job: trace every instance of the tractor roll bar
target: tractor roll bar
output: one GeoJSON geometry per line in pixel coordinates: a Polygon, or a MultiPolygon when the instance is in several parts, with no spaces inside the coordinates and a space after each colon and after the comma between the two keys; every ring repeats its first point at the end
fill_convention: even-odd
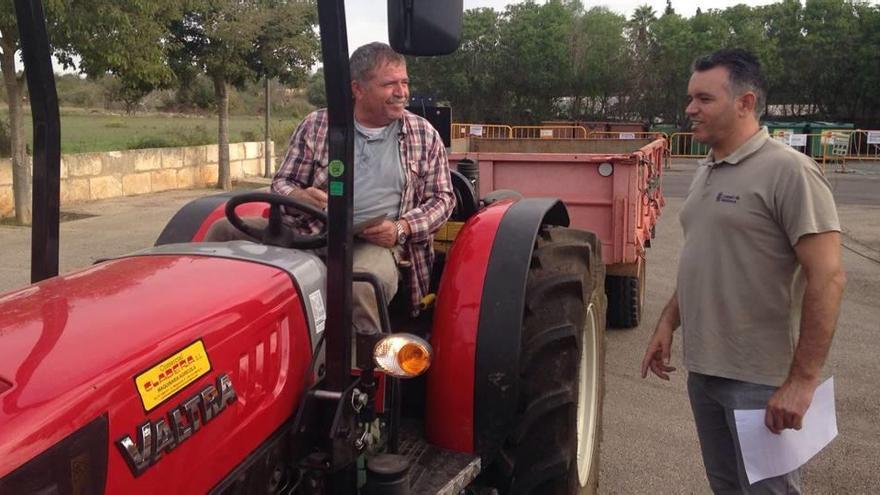
{"type": "Polygon", "coordinates": [[[60,188],[60,120],[58,102],[45,19],[45,14],[40,0],[15,0],[15,8],[21,43],[22,55],[30,98],[33,122],[33,199],[31,281],[33,283],[58,275],[60,188]]]}

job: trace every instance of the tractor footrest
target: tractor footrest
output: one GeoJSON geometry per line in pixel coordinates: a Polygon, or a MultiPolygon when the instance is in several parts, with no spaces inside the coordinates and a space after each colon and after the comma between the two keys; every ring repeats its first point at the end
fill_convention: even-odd
{"type": "Polygon", "coordinates": [[[432,494],[457,495],[477,477],[481,470],[481,458],[475,455],[447,450],[428,443],[417,429],[404,427],[401,432],[401,437],[399,453],[408,457],[413,462],[410,469],[411,493],[416,494],[432,494]]]}

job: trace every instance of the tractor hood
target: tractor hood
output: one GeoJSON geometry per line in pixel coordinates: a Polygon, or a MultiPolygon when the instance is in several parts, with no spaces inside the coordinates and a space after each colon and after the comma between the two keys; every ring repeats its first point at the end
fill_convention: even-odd
{"type": "MultiPolygon", "coordinates": [[[[105,415],[109,418],[111,439],[133,434],[135,425],[163,415],[183,397],[227,374],[238,391],[238,402],[260,402],[249,396],[248,380],[257,382],[255,392],[296,396],[302,387],[314,333],[311,307],[306,309],[293,273],[268,262],[212,256],[205,252],[177,253],[165,246],[143,255],[108,261],[79,272],[55,278],[0,296],[0,478],[94,418],[105,415]],[[166,397],[145,398],[135,379],[197,342],[202,346],[207,359],[204,373],[166,397]],[[256,362],[261,368],[257,377],[249,371],[256,362]]],[[[298,259],[310,267],[320,262],[306,254],[298,259]]],[[[246,409],[235,412],[240,421],[246,409]]],[[[319,279],[323,274],[323,265],[316,272],[319,279]]],[[[111,468],[116,456],[111,452],[111,468]]]]}

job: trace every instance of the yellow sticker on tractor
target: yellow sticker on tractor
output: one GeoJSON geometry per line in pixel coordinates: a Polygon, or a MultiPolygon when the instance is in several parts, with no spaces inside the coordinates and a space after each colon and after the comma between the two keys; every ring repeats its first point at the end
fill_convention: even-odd
{"type": "Polygon", "coordinates": [[[198,340],[142,373],[136,376],[135,382],[145,410],[150,411],[198,379],[211,371],[211,365],[202,340],[198,340]]]}

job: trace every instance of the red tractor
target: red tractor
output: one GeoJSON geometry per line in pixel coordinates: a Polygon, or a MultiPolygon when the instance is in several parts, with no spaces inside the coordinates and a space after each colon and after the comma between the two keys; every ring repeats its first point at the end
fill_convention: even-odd
{"type": "MultiPolygon", "coordinates": [[[[470,182],[455,172],[457,212],[440,234],[434,277],[436,299],[417,319],[381,298],[383,333],[377,338],[354,338],[351,328],[351,281],[371,281],[352,270],[351,169],[340,176],[345,194],[330,197],[328,216],[281,196],[259,193],[211,196],[191,202],[170,221],[154,247],[62,276],[57,276],[59,148],[58,112],[42,10],[39,0],[15,0],[35,124],[35,209],[33,285],[0,296],[0,494],[276,493],[593,493],[597,488],[603,377],[603,346],[606,303],[600,242],[594,234],[569,228],[566,207],[555,199],[477,198],[470,182]],[[215,219],[265,214],[271,220],[260,242],[201,243],[203,235],[215,219]],[[327,233],[311,237],[292,236],[279,226],[281,206],[327,218],[327,233]],[[326,244],[326,260],[309,251],[326,244]]],[[[343,1],[318,2],[330,120],[330,158],[352,163],[352,117],[343,1]]],[[[458,45],[462,2],[389,0],[390,38],[397,51],[417,55],[448,53],[458,45]]]]}

